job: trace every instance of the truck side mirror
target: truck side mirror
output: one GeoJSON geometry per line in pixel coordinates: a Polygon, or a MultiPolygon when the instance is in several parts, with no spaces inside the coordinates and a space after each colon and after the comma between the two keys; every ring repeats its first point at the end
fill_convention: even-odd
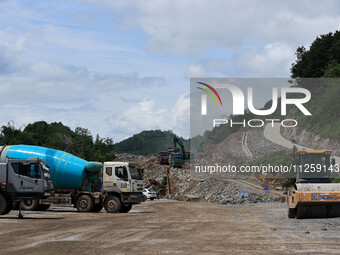
{"type": "Polygon", "coordinates": [[[332,158],[331,160],[331,164],[334,165],[336,164],[335,158],[332,158]]]}

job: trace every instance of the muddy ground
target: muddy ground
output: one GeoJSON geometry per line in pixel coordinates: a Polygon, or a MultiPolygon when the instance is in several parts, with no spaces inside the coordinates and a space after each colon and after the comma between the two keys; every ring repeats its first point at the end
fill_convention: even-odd
{"type": "Polygon", "coordinates": [[[288,219],[286,215],[286,205],[282,203],[269,203],[238,205],[221,205],[204,203],[171,202],[165,200],[149,201],[137,206],[128,214],[108,214],[103,210],[99,213],[77,213],[74,208],[54,207],[45,212],[25,212],[25,218],[21,220],[17,219],[17,211],[13,211],[8,215],[0,216],[0,233],[1,255],[10,254],[50,254],[195,254],[340,254],[340,218],[324,219],[306,219],[302,220],[288,219]]]}

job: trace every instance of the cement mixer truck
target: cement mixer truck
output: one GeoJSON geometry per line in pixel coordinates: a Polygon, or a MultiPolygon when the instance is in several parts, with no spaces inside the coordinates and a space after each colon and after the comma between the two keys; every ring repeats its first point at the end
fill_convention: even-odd
{"type": "Polygon", "coordinates": [[[130,211],[133,204],[137,204],[143,201],[143,180],[141,172],[138,166],[127,162],[89,162],[66,152],[37,146],[25,145],[13,145],[11,146],[0,146],[0,162],[5,162],[7,157],[18,159],[37,158],[42,159],[48,164],[52,182],[55,188],[55,195],[46,199],[36,200],[26,200],[22,202],[22,209],[27,210],[47,210],[51,204],[72,204],[80,212],[99,212],[104,207],[107,212],[112,213],[126,213],[130,211]]]}

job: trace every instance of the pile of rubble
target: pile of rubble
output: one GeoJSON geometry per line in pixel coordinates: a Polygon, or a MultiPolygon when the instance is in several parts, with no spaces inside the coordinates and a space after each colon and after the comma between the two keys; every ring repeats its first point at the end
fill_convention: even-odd
{"type": "MultiPolygon", "coordinates": [[[[174,199],[179,199],[182,195],[187,193],[195,195],[211,202],[218,203],[236,204],[249,203],[266,202],[273,201],[273,199],[265,198],[263,192],[254,191],[228,180],[232,176],[221,176],[205,174],[199,174],[190,170],[189,160],[186,160],[182,168],[170,168],[172,193],[174,199]],[[247,194],[247,196],[242,195],[240,194],[247,194]]],[[[271,143],[263,137],[263,130],[250,131],[248,138],[248,146],[254,155],[253,159],[249,159],[242,149],[241,142],[243,133],[236,133],[231,135],[221,143],[216,145],[208,145],[203,147],[203,153],[197,155],[192,161],[195,165],[227,165],[229,164],[238,166],[249,163],[249,161],[261,156],[266,153],[283,149],[282,147],[271,143]]],[[[159,184],[163,184],[164,195],[168,194],[167,187],[164,183],[166,178],[164,166],[159,164],[155,156],[148,157],[123,153],[117,155],[116,160],[133,162],[139,164],[143,170],[143,176],[145,185],[149,185],[149,179],[155,179],[159,184]]]]}
{"type": "Polygon", "coordinates": [[[230,136],[220,143],[216,145],[207,145],[203,146],[203,152],[198,153],[192,161],[193,164],[198,165],[216,165],[214,164],[223,165],[233,165],[238,166],[249,162],[249,159],[242,149],[241,142],[243,133],[235,133],[230,135],[230,136]]]}
{"type": "Polygon", "coordinates": [[[139,165],[143,172],[143,177],[145,186],[146,185],[148,185],[150,179],[154,179],[158,182],[161,183],[161,182],[165,175],[164,165],[160,165],[155,156],[150,156],[150,157],[125,153],[116,153],[116,161],[123,161],[135,163],[139,165]]]}
{"type": "Polygon", "coordinates": [[[247,142],[248,147],[253,154],[254,155],[254,159],[259,158],[266,154],[277,151],[289,151],[289,149],[280,145],[271,142],[264,137],[263,128],[256,128],[258,129],[253,129],[248,132],[249,133],[248,137],[247,142]]]}
{"type": "Polygon", "coordinates": [[[124,153],[115,153],[116,159],[115,157],[115,161],[120,161],[127,162],[138,163],[146,161],[151,158],[145,156],[132,154],[124,153]]]}
{"type": "Polygon", "coordinates": [[[233,204],[252,203],[263,202],[278,201],[273,198],[267,198],[263,196],[263,192],[254,191],[228,180],[215,175],[209,176],[198,176],[193,173],[191,173],[189,169],[184,169],[172,168],[171,171],[171,175],[173,179],[173,183],[174,190],[173,194],[175,199],[180,198],[182,194],[190,193],[197,196],[202,198],[207,201],[215,203],[233,204]]]}

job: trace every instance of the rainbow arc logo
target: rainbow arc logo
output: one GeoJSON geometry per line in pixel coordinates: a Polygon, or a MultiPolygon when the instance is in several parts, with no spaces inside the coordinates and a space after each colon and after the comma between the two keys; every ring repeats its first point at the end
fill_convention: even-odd
{"type": "MultiPolygon", "coordinates": [[[[201,82],[197,82],[197,83],[202,85],[210,89],[217,97],[219,101],[221,106],[222,106],[222,102],[220,97],[216,90],[211,86],[205,83],[201,82]]],[[[217,103],[212,93],[208,90],[200,87],[196,87],[196,88],[201,90],[207,93],[213,100],[215,104],[216,106],[217,104],[217,103]]]]}

